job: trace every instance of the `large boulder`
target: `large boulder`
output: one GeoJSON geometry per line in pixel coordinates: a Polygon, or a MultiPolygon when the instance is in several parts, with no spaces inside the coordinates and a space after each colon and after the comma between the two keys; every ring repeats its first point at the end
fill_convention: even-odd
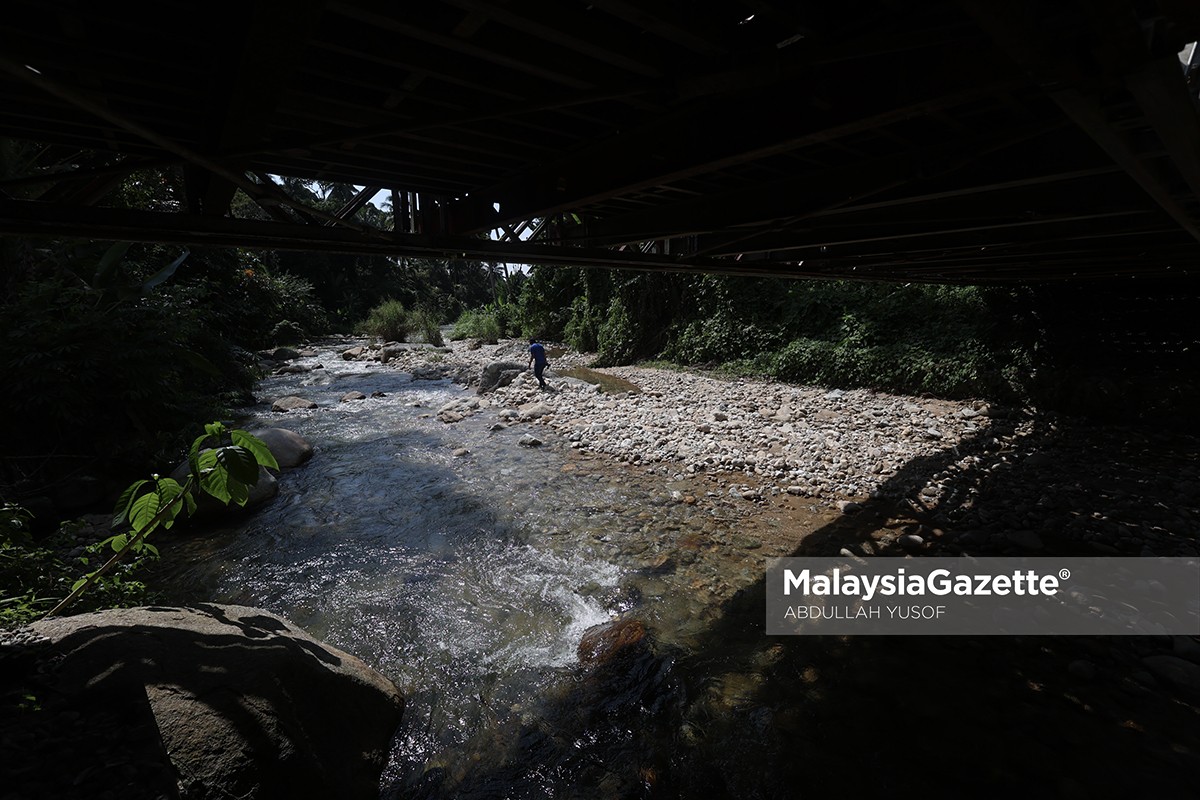
{"type": "Polygon", "coordinates": [[[259,609],[236,606],[206,605],[197,607],[119,609],[36,622],[27,630],[50,640],[34,649],[18,679],[47,706],[37,738],[21,756],[29,759],[16,774],[31,785],[6,783],[5,792],[37,789],[37,797],[174,797],[196,800],[236,797],[263,800],[309,797],[377,798],[391,738],[401,719],[404,701],[394,684],[353,656],[315,640],[288,622],[259,609]],[[110,716],[114,741],[94,750],[95,727],[110,716]],[[112,781],[124,782],[124,792],[107,792],[112,781]]]}
{"type": "Polygon", "coordinates": [[[526,369],[525,365],[516,362],[502,361],[496,361],[485,366],[479,380],[478,392],[482,394],[501,386],[508,386],[515,377],[526,369]]]}
{"type": "Polygon", "coordinates": [[[290,430],[282,428],[260,428],[248,432],[264,442],[282,469],[292,468],[307,462],[312,456],[314,451],[312,446],[303,436],[290,430]]]}
{"type": "Polygon", "coordinates": [[[259,355],[265,358],[276,361],[283,361],[295,359],[300,357],[301,353],[294,349],[289,347],[277,347],[267,350],[259,351],[259,355]]]}

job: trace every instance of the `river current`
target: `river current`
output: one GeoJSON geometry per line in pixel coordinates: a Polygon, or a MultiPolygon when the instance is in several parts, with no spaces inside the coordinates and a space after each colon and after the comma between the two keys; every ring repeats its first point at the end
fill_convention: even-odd
{"type": "Polygon", "coordinates": [[[678,735],[678,730],[646,732],[681,695],[673,668],[676,654],[689,652],[718,612],[715,600],[760,577],[759,560],[745,558],[757,542],[735,542],[720,503],[681,503],[678,479],[665,467],[634,472],[573,451],[547,428],[525,424],[497,427],[496,409],[487,409],[451,425],[437,419],[438,407],[473,393],[447,380],[420,380],[386,365],[342,360],[333,343],[295,363],[320,370],[265,378],[256,393],[267,402],[248,410],[241,427],[281,426],[297,431],[315,446],[313,460],[279,476],[280,495],[263,508],[176,544],[169,553],[171,601],[212,601],[261,607],[284,615],[321,640],[353,653],[395,681],[409,702],[382,785],[384,797],[546,797],[639,796],[654,784],[653,769],[639,768],[648,740],[678,735]],[[576,651],[587,628],[632,615],[653,631],[654,646],[615,671],[582,669],[576,651]],[[293,393],[317,402],[315,410],[271,413],[269,401],[293,393]],[[546,444],[522,447],[517,440],[531,431],[546,444]],[[369,395],[367,400],[339,402],[351,390],[369,395]]]}

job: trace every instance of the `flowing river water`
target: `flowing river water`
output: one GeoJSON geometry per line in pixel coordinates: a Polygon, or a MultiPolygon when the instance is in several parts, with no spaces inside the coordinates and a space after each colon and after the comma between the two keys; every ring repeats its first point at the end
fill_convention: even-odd
{"type": "Polygon", "coordinates": [[[656,784],[655,768],[688,726],[676,717],[685,690],[674,666],[682,656],[704,659],[705,633],[722,613],[720,603],[761,578],[766,555],[782,555],[741,527],[738,506],[664,468],[635,470],[579,453],[538,425],[499,426],[493,408],[448,426],[435,416],[440,405],[471,394],[448,380],[413,380],[410,374],[372,362],[343,361],[332,343],[297,364],[324,368],[266,378],[257,391],[263,399],[298,394],[317,402],[318,409],[277,414],[261,403],[239,425],[288,427],[308,438],[317,452],[309,463],[279,476],[280,495],[263,508],[176,543],[170,553],[169,600],[255,605],[286,616],[316,637],[362,658],[398,684],[409,702],[382,785],[384,797],[562,797],[639,796],[656,784]],[[581,666],[577,650],[584,631],[617,618],[639,620],[617,638],[631,647],[616,663],[581,666]],[[546,441],[536,448],[517,444],[530,431],[546,441]],[[366,401],[338,402],[350,390],[368,394],[366,401]]]}

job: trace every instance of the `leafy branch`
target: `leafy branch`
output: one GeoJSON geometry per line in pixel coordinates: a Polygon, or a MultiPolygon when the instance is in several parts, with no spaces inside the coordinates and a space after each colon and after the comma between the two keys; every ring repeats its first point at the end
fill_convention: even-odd
{"type": "Polygon", "coordinates": [[[195,439],[188,453],[189,474],[182,484],[172,478],[155,475],[132,484],[120,496],[114,514],[114,529],[128,524],[132,531],[115,534],[104,542],[112,547],[114,553],[103,566],[76,581],[70,594],[47,613],[46,617],[58,616],[130,553],[148,552],[157,557],[158,549],[144,539],[157,528],[170,529],[182,510],[189,516],[198,508],[193,492],[196,488],[226,505],[232,502],[244,507],[248,501],[250,489],[258,480],[260,466],[279,470],[279,465],[264,442],[243,430],[228,429],[218,421],[205,425],[205,433],[195,439]],[[210,438],[220,446],[210,449],[203,449],[210,438]],[[227,437],[230,444],[221,444],[227,437]]]}

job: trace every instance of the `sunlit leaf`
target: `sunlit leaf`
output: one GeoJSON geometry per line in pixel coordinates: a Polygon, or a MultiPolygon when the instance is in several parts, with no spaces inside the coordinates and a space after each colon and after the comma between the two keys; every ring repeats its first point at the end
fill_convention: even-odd
{"type": "Polygon", "coordinates": [[[236,429],[231,431],[231,438],[234,444],[245,448],[251,452],[259,465],[269,468],[278,470],[279,466],[275,458],[267,446],[262,440],[243,430],[236,429]]]}
{"type": "Polygon", "coordinates": [[[230,482],[228,471],[223,467],[215,466],[216,456],[213,452],[214,467],[203,474],[199,485],[203,491],[224,504],[228,504],[232,498],[229,486],[230,482]]]}
{"type": "Polygon", "coordinates": [[[158,480],[156,486],[161,499],[161,504],[165,506],[183,493],[183,488],[177,481],[172,478],[163,478],[158,480]]]}
{"type": "Polygon", "coordinates": [[[120,525],[125,522],[128,516],[129,510],[139,489],[149,481],[143,479],[135,482],[122,493],[115,507],[113,523],[114,526],[120,525]]]}
{"type": "Polygon", "coordinates": [[[157,514],[160,507],[160,496],[156,491],[142,495],[134,502],[130,511],[130,522],[134,529],[140,532],[146,530],[157,514]]]}

